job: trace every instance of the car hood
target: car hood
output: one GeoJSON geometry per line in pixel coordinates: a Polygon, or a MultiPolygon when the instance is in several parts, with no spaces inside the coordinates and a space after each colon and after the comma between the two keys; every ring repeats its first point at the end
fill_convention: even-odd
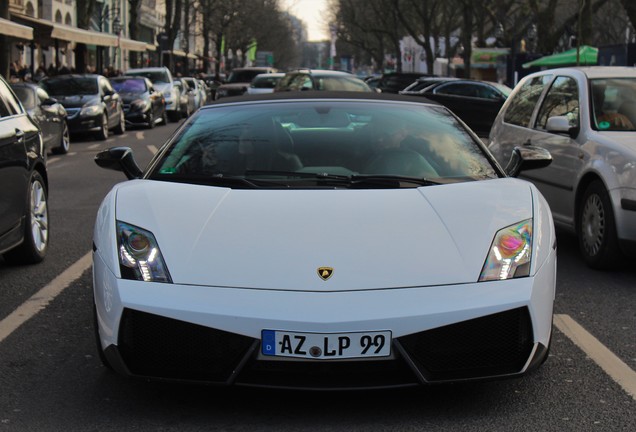
{"type": "Polygon", "coordinates": [[[142,93],[120,93],[120,95],[122,102],[128,104],[134,102],[132,101],[141,100],[146,100],[149,98],[142,93]]]}
{"type": "Polygon", "coordinates": [[[58,102],[66,108],[78,108],[90,103],[98,103],[99,99],[98,95],[70,95],[68,96],[55,96],[58,102]]]}
{"type": "MultiPolygon", "coordinates": [[[[516,178],[424,187],[417,189],[349,190],[242,190],[144,180],[136,180],[122,183],[113,190],[115,210],[100,211],[101,215],[110,214],[118,220],[144,228],[154,234],[174,283],[242,288],[310,291],[342,291],[467,283],[477,282],[496,231],[532,216],[532,192],[529,184],[516,178]],[[326,282],[317,275],[320,267],[333,267],[333,275],[326,282]]],[[[107,241],[113,252],[115,239],[113,234],[107,241]]]]}

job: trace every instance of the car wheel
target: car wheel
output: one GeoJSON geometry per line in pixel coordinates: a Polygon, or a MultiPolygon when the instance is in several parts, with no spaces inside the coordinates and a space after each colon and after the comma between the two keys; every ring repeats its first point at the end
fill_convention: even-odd
{"type": "Polygon", "coordinates": [[[102,119],[102,124],[99,131],[98,131],[96,135],[98,140],[105,140],[109,137],[109,133],[108,118],[106,114],[103,114],[102,119]]]}
{"type": "Polygon", "coordinates": [[[151,109],[148,115],[148,126],[147,124],[148,129],[151,129],[155,127],[155,119],[153,114],[152,109],[151,109]]]}
{"type": "Polygon", "coordinates": [[[603,269],[613,268],[619,263],[621,256],[618,245],[614,215],[609,196],[602,182],[597,180],[589,184],[583,195],[579,211],[577,227],[577,232],[580,250],[586,263],[592,268],[603,269]]]}
{"type": "Polygon", "coordinates": [[[167,113],[164,108],[164,110],[161,117],[161,124],[163,125],[167,125],[168,123],[168,118],[167,113]]]}
{"type": "Polygon", "coordinates": [[[24,229],[24,238],[22,243],[18,247],[6,252],[3,256],[6,261],[12,264],[32,264],[40,262],[44,259],[48,248],[49,231],[48,210],[47,199],[48,195],[44,180],[39,172],[34,171],[31,176],[30,182],[27,194],[28,203],[24,229]]]}
{"type": "Polygon", "coordinates": [[[177,122],[181,119],[182,115],[180,110],[174,110],[169,113],[169,117],[172,122],[177,122]]]}
{"type": "Polygon", "coordinates": [[[62,121],[62,131],[59,145],[51,150],[55,154],[67,154],[70,148],[70,135],[68,127],[66,121],[62,121]]]}
{"type": "Polygon", "coordinates": [[[126,130],[125,115],[123,111],[124,110],[120,111],[119,122],[115,129],[114,130],[115,134],[119,135],[124,134],[126,130]]]}
{"type": "Polygon", "coordinates": [[[112,366],[105,355],[104,351],[102,347],[101,342],[99,335],[97,315],[96,307],[93,302],[93,321],[94,333],[98,355],[100,360],[104,366],[108,369],[112,371],[113,367],[112,366]]]}

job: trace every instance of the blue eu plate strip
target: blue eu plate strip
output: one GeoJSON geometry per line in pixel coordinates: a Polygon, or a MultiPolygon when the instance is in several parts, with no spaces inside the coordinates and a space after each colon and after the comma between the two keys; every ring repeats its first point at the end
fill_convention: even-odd
{"type": "Polygon", "coordinates": [[[261,344],[262,348],[262,354],[267,355],[275,355],[275,330],[262,330],[262,340],[261,344]]]}

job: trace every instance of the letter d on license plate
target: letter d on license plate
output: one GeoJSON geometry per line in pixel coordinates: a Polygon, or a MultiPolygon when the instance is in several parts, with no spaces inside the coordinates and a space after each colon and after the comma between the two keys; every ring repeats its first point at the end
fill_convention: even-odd
{"type": "Polygon", "coordinates": [[[351,358],[384,357],[391,355],[391,331],[381,331],[345,333],[309,333],[291,332],[276,330],[262,330],[261,351],[263,355],[270,356],[290,357],[316,359],[342,359],[351,358]]]}

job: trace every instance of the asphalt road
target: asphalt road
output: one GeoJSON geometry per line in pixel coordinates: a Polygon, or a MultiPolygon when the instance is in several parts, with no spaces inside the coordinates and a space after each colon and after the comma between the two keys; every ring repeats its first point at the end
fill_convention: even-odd
{"type": "Polygon", "coordinates": [[[71,266],[91,251],[92,230],[98,205],[113,184],[126,180],[122,173],[100,169],[92,162],[96,152],[111,146],[125,145],[132,147],[141,165],[147,164],[153,153],[178,125],[173,123],[150,130],[133,130],[102,143],[88,139],[73,140],[71,154],[49,158],[51,242],[48,258],[38,266],[10,267],[0,259],[0,329],[24,310],[32,310],[33,316],[0,340],[0,431],[210,431],[298,430],[397,431],[632,431],[636,430],[636,395],[630,391],[636,365],[636,269],[629,266],[615,272],[599,272],[587,269],[577,254],[576,239],[564,231],[558,234],[558,271],[555,330],[550,358],[542,368],[523,379],[385,391],[345,392],[311,392],[173,385],[132,380],[112,374],[102,366],[96,354],[91,315],[91,274],[89,268],[61,282],[60,275],[73,274],[71,266]],[[53,300],[40,303],[32,295],[49,286],[66,286],[53,300]],[[590,337],[604,347],[599,358],[585,346],[590,337]],[[615,357],[624,367],[609,373],[602,368],[615,357]],[[571,321],[579,325],[573,335],[564,330],[571,321]]]}

